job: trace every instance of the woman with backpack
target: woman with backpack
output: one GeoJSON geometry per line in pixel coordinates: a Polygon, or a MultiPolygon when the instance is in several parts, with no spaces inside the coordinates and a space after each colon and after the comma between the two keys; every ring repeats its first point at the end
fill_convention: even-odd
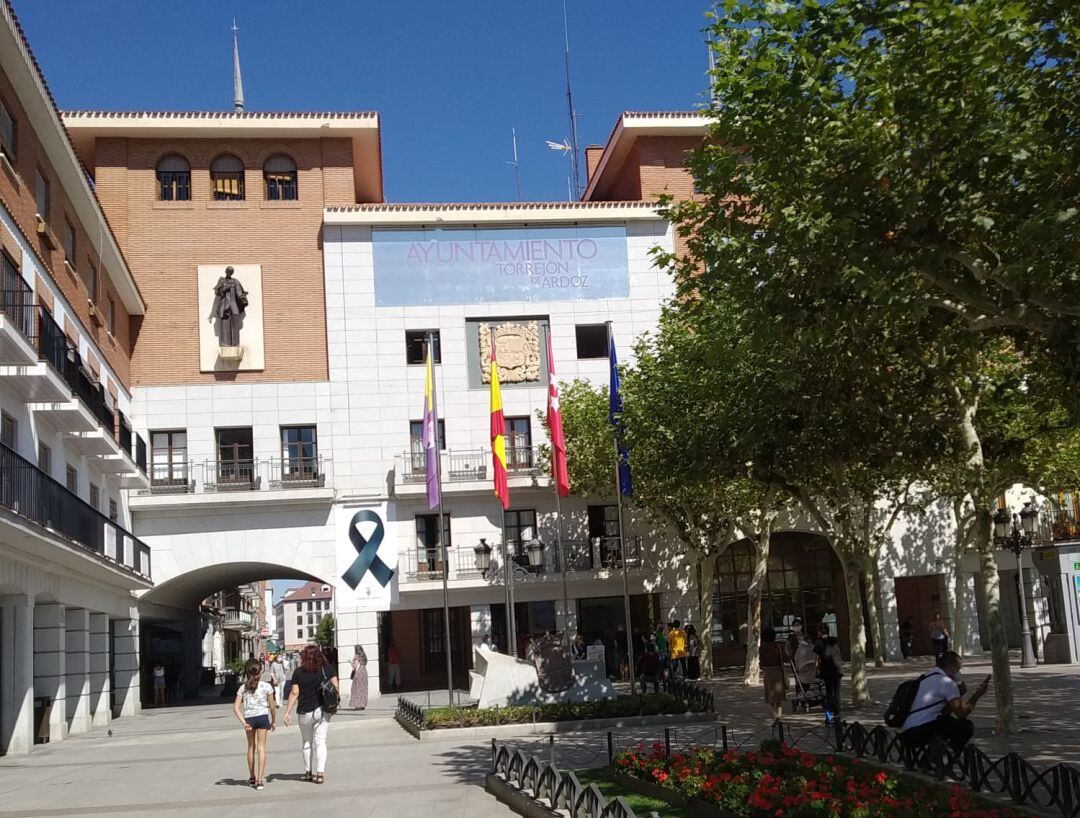
{"type": "Polygon", "coordinates": [[[336,711],[341,698],[336,668],[328,665],[321,649],[315,645],[308,645],[303,650],[299,664],[293,674],[291,691],[283,721],[288,727],[293,709],[298,713],[298,720],[302,741],[302,750],[305,772],[301,780],[323,785],[325,778],[325,766],[327,753],[326,738],[331,717],[336,711]]]}
{"type": "Polygon", "coordinates": [[[268,732],[275,730],[276,708],[273,684],[262,680],[262,662],[256,659],[251,659],[246,663],[244,673],[245,681],[238,691],[234,703],[234,713],[244,728],[247,739],[247,761],[249,772],[249,785],[260,791],[264,786],[266,761],[266,741],[268,732]],[[258,757],[257,774],[256,773],[256,755],[258,757]]]}

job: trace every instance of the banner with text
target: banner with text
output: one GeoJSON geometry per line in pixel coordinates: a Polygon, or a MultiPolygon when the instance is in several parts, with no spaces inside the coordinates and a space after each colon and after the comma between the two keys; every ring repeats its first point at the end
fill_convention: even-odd
{"type": "Polygon", "coordinates": [[[372,230],[376,306],[411,306],[511,302],[534,302],[624,298],[629,295],[629,277],[625,226],[561,226],[553,227],[401,230],[381,229],[372,230]]]}

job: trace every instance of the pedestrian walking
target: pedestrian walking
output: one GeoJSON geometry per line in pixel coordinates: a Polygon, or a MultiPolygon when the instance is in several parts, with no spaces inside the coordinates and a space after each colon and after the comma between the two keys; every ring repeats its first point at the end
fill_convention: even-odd
{"type": "Polygon", "coordinates": [[[325,780],[325,769],[327,754],[326,739],[331,717],[330,708],[325,709],[327,695],[324,691],[324,685],[330,685],[337,694],[333,703],[335,708],[340,692],[336,668],[329,667],[322,651],[317,645],[308,645],[303,650],[299,665],[293,674],[291,690],[284,717],[285,726],[290,725],[291,713],[295,709],[298,715],[298,722],[302,740],[302,754],[305,771],[301,780],[322,784],[325,780]]]}
{"type": "Polygon", "coordinates": [[[614,640],[615,652],[617,659],[617,665],[619,678],[624,681],[628,679],[629,675],[629,659],[627,634],[623,625],[619,625],[617,629],[614,640]]]}
{"type": "Polygon", "coordinates": [[[682,629],[681,620],[674,620],[668,635],[669,651],[673,676],[685,678],[687,669],[686,659],[687,655],[687,638],[686,631],[682,629]]]}
{"type": "Polygon", "coordinates": [[[667,634],[665,628],[665,624],[661,622],[657,624],[653,637],[655,644],[661,667],[662,674],[666,674],[669,664],[669,654],[668,656],[669,644],[667,634]]]}
{"type": "Polygon", "coordinates": [[[401,661],[400,652],[393,640],[391,640],[387,652],[388,674],[388,685],[392,691],[400,690],[402,684],[401,661]]]}
{"type": "Polygon", "coordinates": [[[901,650],[903,658],[911,658],[913,654],[914,626],[911,616],[907,616],[900,627],[900,636],[901,650]]]}
{"type": "Polygon", "coordinates": [[[687,653],[686,664],[687,668],[686,675],[687,679],[696,680],[700,678],[700,655],[702,647],[701,639],[698,635],[694,625],[688,624],[685,629],[686,633],[686,649],[687,653]]]}
{"type": "Polygon", "coordinates": [[[812,648],[818,659],[818,674],[823,683],[825,695],[825,717],[826,723],[831,723],[835,719],[839,719],[840,707],[840,686],[842,675],[842,658],[837,638],[831,635],[827,624],[821,623],[818,628],[818,638],[812,648]]]}
{"type": "Polygon", "coordinates": [[[654,692],[659,693],[659,682],[662,671],[660,659],[655,642],[651,640],[646,647],[645,651],[641,658],[640,667],[640,681],[643,694],[647,692],[647,685],[651,683],[654,692]]]}
{"type": "Polygon", "coordinates": [[[368,703],[368,692],[367,657],[362,645],[356,644],[354,650],[354,656],[351,661],[350,707],[355,710],[364,710],[368,703]]]}
{"type": "Polygon", "coordinates": [[[165,702],[166,686],[166,673],[164,665],[159,660],[154,666],[152,670],[154,698],[154,706],[164,706],[165,702]]]}
{"type": "Polygon", "coordinates": [[[777,642],[775,628],[765,627],[762,632],[759,650],[759,662],[762,672],[764,696],[774,720],[774,724],[780,720],[788,689],[787,675],[784,663],[784,648],[777,642]]]}
{"type": "Polygon", "coordinates": [[[274,687],[275,701],[278,708],[284,703],[286,696],[285,690],[286,676],[286,671],[279,655],[273,653],[268,656],[265,675],[265,679],[274,687]]]}
{"type": "Polygon", "coordinates": [[[944,622],[940,611],[936,611],[934,616],[929,625],[929,635],[933,648],[935,659],[939,659],[949,648],[950,633],[944,622]]]}
{"type": "Polygon", "coordinates": [[[266,744],[268,733],[276,728],[276,706],[273,684],[262,679],[263,663],[256,659],[251,659],[245,665],[244,682],[238,691],[234,703],[234,714],[244,728],[247,740],[247,763],[249,771],[249,785],[258,790],[264,789],[266,760],[266,744]]]}

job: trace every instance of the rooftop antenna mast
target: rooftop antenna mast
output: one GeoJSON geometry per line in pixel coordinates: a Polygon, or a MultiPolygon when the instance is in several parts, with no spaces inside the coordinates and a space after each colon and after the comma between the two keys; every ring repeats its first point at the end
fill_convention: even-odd
{"type": "Polygon", "coordinates": [[[516,137],[516,129],[512,127],[513,160],[506,163],[512,165],[514,169],[517,201],[522,201],[522,195],[520,175],[520,166],[518,154],[518,149],[516,137]]]}
{"type": "Polygon", "coordinates": [[[233,70],[234,113],[244,113],[244,98],[240,62],[238,50],[238,34],[239,30],[237,26],[234,17],[232,25],[234,61],[233,70]]]}
{"type": "Polygon", "coordinates": [[[567,0],[563,0],[564,36],[565,49],[564,54],[566,77],[566,86],[569,122],[570,126],[570,146],[571,172],[573,184],[573,193],[572,200],[578,198],[581,194],[579,163],[579,153],[577,127],[577,115],[573,102],[571,82],[569,37],[568,32],[567,0]]]}
{"type": "Polygon", "coordinates": [[[710,109],[715,110],[717,106],[717,102],[714,79],[714,74],[716,66],[714,46],[715,42],[715,26],[718,20],[717,7],[714,3],[712,9],[712,17],[707,38],[708,75],[708,93],[710,104],[710,109]]]}

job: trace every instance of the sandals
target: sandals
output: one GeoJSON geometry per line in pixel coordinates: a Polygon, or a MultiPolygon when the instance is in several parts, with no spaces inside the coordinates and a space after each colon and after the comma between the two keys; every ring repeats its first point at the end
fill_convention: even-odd
{"type": "Polygon", "coordinates": [[[310,772],[305,772],[301,777],[301,782],[310,782],[314,781],[314,778],[310,772]]]}
{"type": "Polygon", "coordinates": [[[264,780],[260,779],[258,779],[255,785],[255,790],[260,790],[264,789],[265,784],[264,780]]]}
{"type": "Polygon", "coordinates": [[[256,778],[254,777],[250,777],[248,781],[249,786],[254,788],[256,785],[256,778]]]}
{"type": "Polygon", "coordinates": [[[325,778],[323,773],[317,773],[314,779],[314,783],[321,785],[325,782],[325,778]]]}

